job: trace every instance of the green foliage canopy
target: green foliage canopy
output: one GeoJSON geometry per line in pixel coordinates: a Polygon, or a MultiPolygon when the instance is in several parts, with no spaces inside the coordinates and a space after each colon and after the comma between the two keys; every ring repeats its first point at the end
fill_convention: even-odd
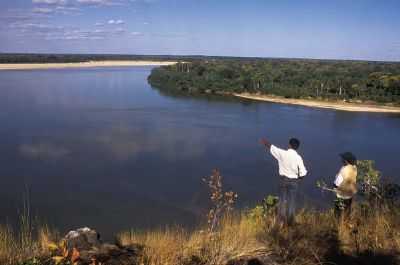
{"type": "Polygon", "coordinates": [[[204,59],[155,68],[149,77],[150,84],[161,89],[166,89],[189,94],[209,93],[222,94],[241,93],[245,92],[280,96],[288,98],[312,98],[319,99],[391,103],[400,104],[400,63],[373,62],[293,59],[232,59],[204,59]]]}

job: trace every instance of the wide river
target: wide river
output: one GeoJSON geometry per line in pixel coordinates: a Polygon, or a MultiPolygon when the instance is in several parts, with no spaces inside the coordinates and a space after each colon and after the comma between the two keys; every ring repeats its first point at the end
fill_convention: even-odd
{"type": "Polygon", "coordinates": [[[11,71],[0,71],[0,223],[15,223],[23,207],[24,198],[28,198],[32,216],[62,231],[88,225],[107,235],[131,228],[139,229],[174,224],[191,225],[203,220],[208,200],[207,189],[201,179],[219,167],[226,187],[239,193],[238,207],[250,207],[268,194],[276,194],[278,186],[277,164],[259,145],[259,137],[267,137],[278,146],[286,147],[289,137],[298,137],[302,143],[300,150],[309,172],[301,186],[301,197],[311,208],[330,204],[332,194],[322,194],[315,186],[316,180],[323,178],[331,182],[340,166],[339,152],[352,151],[361,159],[372,159],[385,176],[400,180],[400,115],[395,115],[347,112],[251,101],[180,97],[162,94],[147,83],[151,67],[127,67],[123,68],[11,71]]]}

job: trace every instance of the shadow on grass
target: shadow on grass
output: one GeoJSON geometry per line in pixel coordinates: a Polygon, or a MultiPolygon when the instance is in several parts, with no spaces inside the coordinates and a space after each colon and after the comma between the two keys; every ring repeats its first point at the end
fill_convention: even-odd
{"type": "Polygon", "coordinates": [[[398,258],[393,254],[378,253],[366,252],[362,252],[355,256],[351,255],[347,255],[343,253],[335,253],[331,253],[323,258],[327,261],[325,263],[342,265],[396,265],[400,264],[398,258]]]}
{"type": "Polygon", "coordinates": [[[344,253],[340,249],[340,242],[337,236],[337,233],[335,234],[330,233],[328,237],[325,237],[326,244],[324,245],[330,246],[327,251],[323,259],[324,260],[323,264],[351,265],[396,265],[400,264],[400,261],[397,254],[391,253],[374,253],[370,251],[366,251],[358,253],[351,255],[344,253]]]}
{"type": "MultiPolygon", "coordinates": [[[[309,228],[297,226],[284,232],[278,229],[271,231],[272,239],[275,244],[274,251],[275,255],[274,260],[279,264],[293,264],[338,265],[400,265],[400,253],[388,252],[382,252],[364,251],[358,252],[351,246],[348,251],[343,249],[343,242],[340,241],[337,230],[333,229],[329,229],[321,231],[314,232],[309,228]]],[[[245,264],[260,264],[249,262],[245,264]]]]}

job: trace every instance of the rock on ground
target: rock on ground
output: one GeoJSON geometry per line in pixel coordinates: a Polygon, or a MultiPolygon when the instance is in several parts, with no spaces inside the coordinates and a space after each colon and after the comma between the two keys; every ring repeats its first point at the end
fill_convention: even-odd
{"type": "Polygon", "coordinates": [[[91,265],[95,264],[118,265],[137,265],[143,249],[143,246],[139,245],[122,246],[115,244],[103,243],[99,235],[96,231],[86,227],[71,231],[64,237],[66,247],[68,251],[70,259],[76,259],[77,265],[91,265]]]}

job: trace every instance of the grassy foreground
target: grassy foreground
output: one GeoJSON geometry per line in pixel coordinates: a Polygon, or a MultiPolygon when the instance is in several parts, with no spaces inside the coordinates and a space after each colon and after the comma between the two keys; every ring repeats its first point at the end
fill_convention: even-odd
{"type": "MultiPolygon", "coordinates": [[[[270,195],[254,208],[235,212],[233,207],[238,195],[231,191],[223,191],[222,178],[216,169],[209,178],[203,179],[210,189],[211,208],[208,213],[206,224],[193,230],[177,227],[148,231],[138,231],[134,230],[122,232],[117,235],[116,240],[119,246],[129,246],[133,244],[143,246],[143,250],[135,257],[135,261],[139,260],[139,265],[213,265],[270,264],[300,265],[343,264],[368,265],[379,264],[389,265],[400,264],[400,209],[399,205],[400,185],[381,179],[379,171],[375,170],[373,161],[358,161],[359,195],[348,220],[338,220],[335,216],[333,210],[317,211],[310,209],[303,209],[296,216],[294,225],[288,227],[280,223],[276,214],[278,199],[270,195]],[[261,259],[264,263],[256,262],[261,259]]],[[[62,257],[54,257],[54,251],[61,239],[58,233],[45,226],[35,226],[31,220],[28,210],[26,206],[20,221],[19,233],[15,233],[9,226],[0,225],[0,265],[81,265],[62,257]]],[[[325,187],[324,181],[318,181],[317,187],[325,187]]]]}
{"type": "Polygon", "coordinates": [[[146,249],[142,264],[227,264],[233,260],[248,257],[256,257],[260,255],[269,255],[277,264],[398,264],[398,256],[400,249],[400,214],[382,209],[373,215],[366,215],[357,207],[351,221],[347,223],[338,223],[332,211],[321,212],[307,211],[300,212],[296,218],[296,224],[292,227],[283,227],[277,224],[275,216],[271,215],[266,217],[259,213],[253,211],[223,218],[219,231],[212,234],[199,230],[190,233],[180,229],[170,229],[142,233],[126,232],[118,235],[122,244],[139,243],[146,245],[146,249]]]}
{"type": "MultiPolygon", "coordinates": [[[[188,231],[181,228],[167,228],[162,230],[141,232],[133,231],[122,232],[118,235],[118,239],[122,245],[128,245],[134,243],[144,244],[145,248],[144,254],[140,259],[142,263],[151,265],[208,264],[221,265],[240,258],[263,256],[270,256],[277,264],[399,264],[400,242],[400,212],[383,208],[373,212],[368,211],[357,205],[350,221],[346,223],[338,223],[332,211],[319,212],[308,210],[301,211],[296,217],[296,224],[290,228],[278,225],[275,213],[266,213],[257,208],[237,214],[228,214],[221,219],[218,228],[213,232],[208,232],[207,227],[193,231],[188,231]]],[[[0,264],[55,264],[51,257],[50,247],[52,242],[58,239],[58,235],[45,228],[38,229],[36,234],[22,228],[21,234],[15,234],[8,226],[0,226],[0,264]]]]}

